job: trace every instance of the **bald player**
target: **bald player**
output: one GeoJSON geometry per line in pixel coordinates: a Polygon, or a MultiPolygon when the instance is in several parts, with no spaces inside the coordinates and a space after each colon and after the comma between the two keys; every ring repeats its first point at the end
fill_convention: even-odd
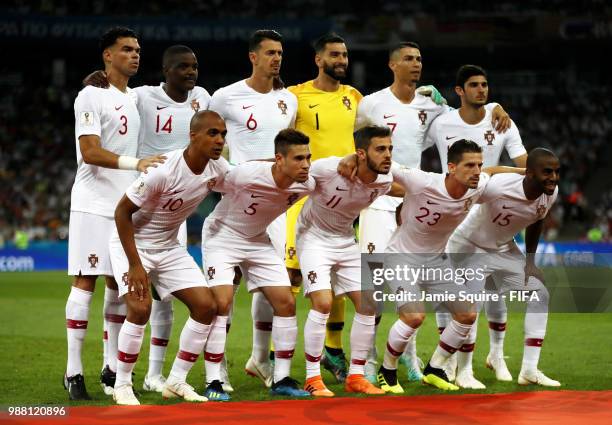
{"type": "Polygon", "coordinates": [[[216,304],[199,267],[178,240],[179,227],[229,170],[229,164],[221,156],[227,131],[223,119],[215,112],[203,111],[195,114],[190,122],[189,145],[186,149],[179,149],[168,152],[166,163],[147,174],[142,174],[127,190],[115,210],[116,231],[111,237],[109,245],[115,279],[120,282],[119,295],[127,303],[127,316],[119,335],[116,382],[113,396],[118,405],[140,405],[132,390],[132,373],[141,348],[145,327],[151,312],[151,284],[163,301],[176,297],[188,307],[190,315],[181,333],[178,353],[162,392],[164,398],[181,397],[188,401],[207,401],[206,397],[198,395],[186,381],[187,374],[203,350],[216,315],[216,304]]]}

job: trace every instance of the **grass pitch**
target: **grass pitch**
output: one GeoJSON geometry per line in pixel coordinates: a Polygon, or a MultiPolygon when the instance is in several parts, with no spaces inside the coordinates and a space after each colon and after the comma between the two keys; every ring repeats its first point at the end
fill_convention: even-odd
{"type": "MultiPolygon", "coordinates": [[[[0,383],[3,390],[0,394],[0,405],[68,405],[67,394],[61,384],[66,362],[65,304],[69,291],[71,278],[63,272],[39,272],[35,273],[0,273],[0,336],[2,343],[0,354],[0,383]]],[[[562,382],[562,389],[579,390],[595,390],[612,389],[612,314],[553,314],[549,317],[548,330],[539,366],[547,375],[562,382]]],[[[246,376],[243,369],[251,350],[250,296],[243,285],[237,295],[233,321],[227,344],[227,353],[231,382],[235,389],[233,400],[270,400],[268,392],[257,379],[246,376]]],[[[506,345],[507,364],[516,382],[503,383],[495,381],[493,373],[485,368],[484,363],[488,348],[487,324],[484,317],[480,319],[478,340],[474,358],[474,373],[488,388],[481,393],[509,392],[541,389],[537,387],[520,387],[516,381],[522,358],[523,314],[510,313],[506,345]]],[[[104,395],[98,383],[102,362],[102,321],[103,281],[99,279],[92,304],[83,357],[87,389],[94,400],[71,405],[107,405],[113,403],[111,398],[104,395]]],[[[298,314],[300,329],[292,370],[292,376],[303,382],[305,374],[303,347],[303,325],[309,306],[300,294],[298,298],[298,314]]],[[[438,341],[434,315],[429,315],[418,335],[417,344],[419,356],[426,362],[438,341]]],[[[180,302],[174,301],[175,321],[163,372],[167,374],[178,348],[178,336],[187,316],[187,310],[180,302]]],[[[135,369],[134,388],[140,391],[147,368],[149,333],[147,329],[142,351],[135,369]]],[[[400,366],[400,379],[408,396],[434,394],[440,391],[419,384],[406,382],[404,371],[400,366]]],[[[389,326],[395,321],[395,314],[385,312],[377,338],[377,345],[382,354],[389,326]]],[[[202,355],[189,375],[189,382],[199,391],[204,390],[202,355]]],[[[176,403],[164,401],[159,394],[142,392],[139,398],[142,404],[176,403]]],[[[325,370],[323,376],[330,389],[340,395],[348,395],[325,370]]],[[[347,346],[353,309],[348,305],[343,345],[347,346]]],[[[463,389],[457,393],[477,392],[463,389]]]]}

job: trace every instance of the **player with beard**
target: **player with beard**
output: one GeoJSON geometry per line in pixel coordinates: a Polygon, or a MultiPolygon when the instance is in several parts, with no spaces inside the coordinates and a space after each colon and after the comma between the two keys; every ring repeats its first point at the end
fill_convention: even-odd
{"type": "MultiPolygon", "coordinates": [[[[358,104],[362,97],[358,90],[348,85],[342,84],[347,75],[348,63],[348,51],[343,38],[331,32],[314,41],[315,61],[319,72],[315,79],[288,88],[298,99],[298,108],[295,128],[310,137],[310,149],[313,160],[334,156],[342,157],[354,152],[353,134],[358,104]]],[[[339,382],[344,382],[348,371],[348,365],[342,349],[341,333],[344,325],[344,316],[345,300],[341,297],[334,299],[330,316],[328,321],[324,355],[321,361],[324,366],[334,374],[339,382]]],[[[302,280],[295,242],[295,224],[300,211],[305,201],[296,203],[287,213],[287,238],[285,259],[292,285],[297,288],[302,280]]]]}
{"type": "MultiPolygon", "coordinates": [[[[421,154],[426,147],[426,135],[436,118],[452,110],[431,86],[417,87],[421,77],[422,67],[422,58],[419,45],[413,42],[401,42],[390,48],[388,65],[392,72],[394,79],[391,86],[366,96],[360,102],[357,115],[357,128],[367,125],[387,126],[391,129],[394,146],[394,160],[405,167],[420,168],[421,154]],[[427,89],[435,91],[430,95],[424,95],[427,89]]],[[[390,238],[396,228],[395,212],[402,200],[388,196],[382,196],[360,214],[359,238],[362,252],[372,254],[384,252],[390,238]]],[[[420,362],[416,354],[416,334],[407,346],[406,353],[399,360],[408,368],[408,381],[420,381],[422,377],[420,362]]],[[[510,126],[511,120],[502,108],[495,102],[483,106],[487,111],[487,124],[502,133],[510,126]]],[[[373,346],[366,367],[366,376],[371,382],[376,383],[377,357],[376,350],[373,346]]],[[[379,312],[377,322],[381,321],[379,312]]],[[[462,137],[468,139],[472,137],[462,137]]]]}

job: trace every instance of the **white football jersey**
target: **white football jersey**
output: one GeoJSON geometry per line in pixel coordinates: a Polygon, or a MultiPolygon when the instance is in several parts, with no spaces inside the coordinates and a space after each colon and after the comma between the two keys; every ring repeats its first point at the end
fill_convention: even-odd
{"type": "MultiPolygon", "coordinates": [[[[136,247],[144,249],[166,249],[179,246],[178,235],[180,226],[210,192],[217,182],[222,179],[229,170],[229,163],[223,158],[209,161],[203,173],[198,175],[194,174],[187,164],[183,156],[184,148],[166,153],[167,160],[156,168],[150,168],[146,174],[142,173],[130,186],[124,194],[140,209],[132,217],[136,247]]],[[[116,230],[113,239],[118,240],[116,230]]]]}
{"type": "Polygon", "coordinates": [[[240,164],[244,162],[259,159],[274,158],[274,139],[280,130],[294,126],[297,110],[297,98],[286,89],[274,90],[264,94],[256,91],[247,85],[246,80],[242,80],[217,90],[212,96],[209,109],[218,112],[225,120],[228,132],[226,138],[229,150],[229,159],[232,164],[240,164]]]}
{"type": "Polygon", "coordinates": [[[403,168],[399,170],[392,170],[394,181],[402,185],[406,192],[401,214],[402,225],[397,228],[390,240],[386,252],[401,253],[428,253],[432,254],[444,252],[447,241],[452,233],[467,215],[474,203],[480,203],[479,199],[490,178],[489,174],[481,173],[477,189],[469,189],[460,199],[454,199],[449,195],[445,185],[446,175],[426,172],[416,169],[403,168]]]}
{"type": "Polygon", "coordinates": [[[505,173],[492,176],[480,199],[481,204],[478,208],[474,208],[458,228],[456,232],[480,248],[501,252],[510,250],[513,246],[513,236],[528,226],[545,217],[552,206],[557,197],[558,191],[558,186],[552,196],[544,194],[533,200],[528,200],[525,196],[523,185],[524,176],[513,173],[505,173]]]}
{"type": "Polygon", "coordinates": [[[210,95],[204,88],[197,86],[189,92],[186,101],[181,103],[176,102],[167,95],[163,88],[164,82],[157,86],[143,86],[133,89],[137,96],[137,105],[141,120],[141,127],[139,141],[138,157],[142,158],[167,152],[186,147],[189,143],[189,136],[190,120],[195,112],[208,109],[210,101],[210,95]]]}
{"type": "Polygon", "coordinates": [[[208,216],[204,225],[212,233],[222,232],[242,238],[258,238],[263,236],[267,238],[266,227],[291,206],[314,190],[315,182],[311,175],[305,183],[294,183],[287,189],[279,189],[272,176],[272,167],[275,163],[254,161],[241,164],[237,166],[215,187],[215,191],[225,194],[212,213],[208,216]]]}
{"type": "Polygon", "coordinates": [[[79,92],[74,104],[77,171],[71,194],[71,211],[79,211],[114,218],[115,207],[125,190],[134,180],[137,175],[136,171],[111,169],[85,163],[80,150],[79,137],[86,135],[94,135],[99,137],[101,147],[116,154],[136,157],[139,137],[140,119],[132,91],[128,88],[125,93],[111,85],[108,89],[88,86],[79,92]]]}
{"type": "Polygon", "coordinates": [[[491,123],[491,111],[485,108],[485,117],[477,124],[472,125],[465,123],[459,114],[459,110],[454,110],[440,116],[432,124],[427,137],[427,146],[436,145],[439,153],[443,173],[447,173],[447,151],[453,143],[461,139],[472,140],[482,147],[483,153],[483,167],[497,166],[504,148],[512,159],[527,153],[516,125],[512,122],[511,127],[504,133],[498,133],[491,123]]]}
{"type": "Polygon", "coordinates": [[[355,244],[355,235],[353,227],[354,220],[358,217],[361,210],[367,207],[380,196],[388,192],[393,181],[393,177],[390,173],[386,175],[379,174],[374,182],[366,184],[357,179],[353,182],[339,175],[337,171],[338,164],[342,158],[336,157],[330,157],[314,161],[310,169],[310,174],[316,182],[316,187],[314,191],[309,197],[299,215],[296,230],[296,238],[303,240],[317,239],[317,246],[326,246],[334,249],[338,249],[355,244]]]}

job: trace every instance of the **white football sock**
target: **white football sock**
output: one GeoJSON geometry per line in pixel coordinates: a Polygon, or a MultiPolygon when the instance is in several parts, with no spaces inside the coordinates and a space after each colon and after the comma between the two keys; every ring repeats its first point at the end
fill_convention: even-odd
{"type": "Polygon", "coordinates": [[[118,338],[118,352],[116,364],[116,377],[115,388],[124,385],[132,383],[132,372],[139,355],[146,325],[138,325],[125,320],[120,330],[118,338]]]}
{"type": "Polygon", "coordinates": [[[275,349],[274,382],[278,382],[286,377],[290,375],[290,370],[292,358],[294,354],[298,330],[296,316],[288,317],[273,316],[272,338],[275,349]]]}
{"type": "Polygon", "coordinates": [[[118,298],[118,290],[115,290],[105,287],[103,314],[108,337],[107,344],[107,358],[109,367],[113,372],[116,371],[117,365],[118,336],[127,314],[127,307],[123,300],[118,298]]]}
{"type": "MultiPolygon", "coordinates": [[[[203,351],[210,334],[212,325],[200,323],[189,317],[186,322],[180,335],[179,350],[172,366],[169,376],[169,380],[172,379],[172,382],[185,382],[188,374],[199,355],[203,351]]],[[[225,323],[223,326],[223,333],[225,336],[225,323]]]]}
{"type": "Polygon", "coordinates": [[[272,324],[274,312],[272,307],[262,292],[255,292],[252,299],[251,310],[253,322],[253,333],[252,356],[255,361],[259,364],[264,364],[268,362],[268,355],[270,348],[270,344],[272,329],[272,324]]]}
{"type": "Polygon", "coordinates": [[[89,310],[93,294],[93,292],[82,290],[73,286],[66,303],[65,311],[66,317],[67,339],[68,352],[66,374],[69,377],[79,374],[83,374],[83,368],[81,356],[83,343],[87,331],[89,310]]]}
{"type": "Polygon", "coordinates": [[[416,330],[410,326],[406,324],[401,320],[397,320],[390,329],[384,355],[383,365],[385,369],[392,370],[396,370],[399,358],[404,351],[409,340],[416,330]]]}
{"type": "Polygon", "coordinates": [[[325,314],[312,309],[311,309],[308,314],[304,328],[304,341],[306,364],[306,379],[316,376],[321,375],[320,366],[320,361],[324,345],[326,329],[326,324],[329,317],[329,313],[325,314]]]}
{"type": "Polygon", "coordinates": [[[147,376],[152,377],[163,374],[163,366],[172,328],[173,320],[173,306],[172,301],[162,301],[152,300],[152,306],[150,320],[151,333],[150,340],[149,362],[147,376]]]}
{"type": "Polygon", "coordinates": [[[375,316],[367,316],[359,313],[355,313],[353,320],[350,337],[351,355],[351,360],[349,368],[349,375],[355,374],[359,374],[363,375],[368,352],[369,348],[372,346],[374,338],[375,316]]]}
{"type": "Polygon", "coordinates": [[[223,359],[225,350],[227,334],[227,324],[228,316],[216,316],[216,317],[211,326],[212,326],[205,347],[205,361],[206,381],[209,383],[216,380],[221,381],[220,371],[221,363],[223,359]]]}

